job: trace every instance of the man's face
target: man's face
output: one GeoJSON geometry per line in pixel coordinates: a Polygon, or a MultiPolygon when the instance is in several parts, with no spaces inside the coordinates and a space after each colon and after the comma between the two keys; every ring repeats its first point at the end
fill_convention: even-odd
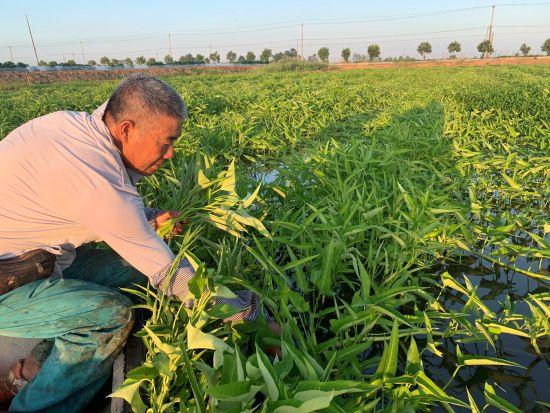
{"type": "Polygon", "coordinates": [[[126,166],[129,167],[141,175],[148,176],[152,174],[163,164],[165,160],[170,159],[174,155],[173,145],[181,133],[182,123],[182,119],[161,115],[154,115],[149,122],[140,124],[133,124],[129,126],[126,132],[126,138],[121,148],[122,157],[126,166]]]}

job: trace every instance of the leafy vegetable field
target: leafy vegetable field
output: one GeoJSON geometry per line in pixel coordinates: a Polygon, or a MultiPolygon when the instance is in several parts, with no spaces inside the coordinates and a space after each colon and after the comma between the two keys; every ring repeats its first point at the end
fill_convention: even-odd
{"type": "MultiPolygon", "coordinates": [[[[190,220],[183,235],[168,240],[175,253],[196,263],[197,274],[189,287],[195,303],[190,309],[149,289],[132,290],[152,316],[140,332],[148,352],[142,366],[130,372],[123,386],[113,396],[127,399],[136,412],[285,412],[544,411],[549,410],[549,261],[550,67],[416,68],[296,73],[258,73],[172,77],[165,79],[181,93],[191,112],[173,160],[155,175],[139,183],[146,205],[179,210],[190,220]],[[281,337],[270,332],[264,319],[249,324],[222,322],[234,309],[214,302],[216,296],[231,296],[233,290],[245,288],[256,292],[267,311],[283,329],[281,337]]],[[[91,111],[111,95],[116,81],[27,87],[0,94],[0,137],[31,118],[60,109],[91,111]]]]}

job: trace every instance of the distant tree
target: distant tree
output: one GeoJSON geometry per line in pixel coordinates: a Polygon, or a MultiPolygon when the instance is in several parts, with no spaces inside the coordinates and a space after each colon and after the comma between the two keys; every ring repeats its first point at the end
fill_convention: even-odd
{"type": "Polygon", "coordinates": [[[449,44],[447,48],[447,49],[450,54],[451,59],[452,58],[454,58],[457,56],[455,54],[460,52],[461,50],[461,45],[459,42],[455,41],[454,41],[450,43],[449,44]]]}
{"type": "Polygon", "coordinates": [[[57,65],[59,64],[55,61],[49,61],[47,65],[51,67],[59,66],[57,65]]]}
{"type": "Polygon", "coordinates": [[[321,62],[328,63],[329,59],[329,49],[326,47],[322,47],[318,50],[317,54],[321,62]]]}
{"type": "Polygon", "coordinates": [[[133,66],[133,62],[131,58],[130,57],[126,57],[123,62],[125,66],[133,66]]]}
{"type": "Polygon", "coordinates": [[[527,56],[531,50],[531,47],[529,46],[525,43],[523,43],[520,47],[519,49],[523,56],[527,56]]]}
{"type": "Polygon", "coordinates": [[[237,54],[235,52],[231,51],[230,51],[226,54],[226,58],[228,62],[233,63],[237,60],[237,54]]]}
{"type": "Polygon", "coordinates": [[[246,58],[244,56],[240,55],[238,58],[237,62],[240,63],[244,63],[246,62],[246,58]]]}
{"type": "Polygon", "coordinates": [[[341,53],[342,58],[344,59],[345,63],[347,63],[349,62],[349,58],[351,54],[351,52],[350,48],[344,48],[341,53]]]}
{"type": "Polygon", "coordinates": [[[67,65],[70,66],[76,66],[77,64],[75,60],[71,59],[70,58],[67,62],[67,65]]]}
{"type": "Polygon", "coordinates": [[[367,52],[369,56],[369,60],[372,61],[380,56],[381,53],[379,45],[375,44],[373,44],[368,46],[367,52]]]}
{"type": "Polygon", "coordinates": [[[142,65],[146,64],[146,60],[144,56],[138,56],[135,60],[136,64],[141,65],[142,65]]]}
{"type": "Polygon", "coordinates": [[[248,51],[246,54],[246,60],[249,62],[255,62],[256,60],[256,56],[254,52],[252,51],[248,51]]]}
{"type": "Polygon", "coordinates": [[[545,40],[545,41],[541,47],[541,51],[546,52],[550,57],[550,38],[549,38],[545,40]]]}
{"type": "Polygon", "coordinates": [[[109,58],[105,56],[104,56],[100,58],[100,64],[103,65],[110,65],[111,62],[109,58]]]}
{"type": "Polygon", "coordinates": [[[260,60],[266,63],[269,63],[270,59],[272,56],[272,49],[265,48],[261,53],[260,56],[260,60]]]}
{"type": "Polygon", "coordinates": [[[219,63],[221,59],[220,54],[216,51],[209,54],[209,58],[211,62],[215,62],[219,63]]]}
{"type": "Polygon", "coordinates": [[[198,63],[205,63],[205,56],[201,54],[197,54],[194,59],[195,62],[198,63]]]}
{"type": "Polygon", "coordinates": [[[359,53],[354,53],[352,56],[352,61],[355,62],[365,62],[370,59],[367,55],[357,54],[359,53]]]}
{"type": "Polygon", "coordinates": [[[152,57],[148,59],[147,58],[146,64],[150,66],[152,65],[156,65],[157,63],[156,59],[152,57]]]}
{"type": "Polygon", "coordinates": [[[42,60],[41,60],[38,62],[38,66],[46,66],[48,65],[46,61],[42,60]]]}
{"type": "Polygon", "coordinates": [[[121,66],[121,64],[122,64],[120,60],[116,58],[111,59],[111,63],[110,61],[111,66],[121,66]]]}
{"type": "Polygon", "coordinates": [[[481,57],[484,58],[488,55],[494,52],[494,50],[493,46],[490,41],[491,40],[485,40],[478,44],[477,49],[481,54],[481,57]]]}
{"type": "Polygon", "coordinates": [[[28,64],[21,62],[17,62],[16,67],[23,68],[28,67],[28,64]]]}
{"type": "Polygon", "coordinates": [[[280,60],[285,56],[283,52],[278,52],[274,54],[272,58],[272,61],[276,62],[280,60]]]}
{"type": "Polygon", "coordinates": [[[204,62],[205,64],[209,64],[211,61],[209,57],[205,57],[204,62]]]}
{"type": "Polygon", "coordinates": [[[169,64],[173,64],[174,62],[174,60],[172,56],[168,54],[164,57],[164,63],[169,64]]]}
{"type": "Polygon", "coordinates": [[[308,62],[315,63],[319,62],[319,60],[317,56],[317,54],[312,54],[314,55],[309,56],[307,59],[308,62]]]}
{"type": "Polygon", "coordinates": [[[0,67],[5,68],[15,68],[16,66],[14,62],[10,61],[7,61],[2,64],[0,64],[0,67]]]}
{"type": "Polygon", "coordinates": [[[90,60],[86,63],[90,66],[96,66],[97,64],[98,63],[94,60],[92,59],[90,60]]]}
{"type": "Polygon", "coordinates": [[[185,64],[191,64],[195,63],[195,59],[192,54],[189,53],[184,56],[181,56],[179,60],[180,63],[185,64]]]}
{"type": "Polygon", "coordinates": [[[297,50],[294,48],[292,48],[283,52],[284,57],[295,58],[298,56],[297,50]]]}
{"type": "Polygon", "coordinates": [[[430,54],[432,51],[432,47],[430,43],[426,41],[424,41],[419,44],[417,48],[417,51],[425,60],[426,54],[430,54]]]}

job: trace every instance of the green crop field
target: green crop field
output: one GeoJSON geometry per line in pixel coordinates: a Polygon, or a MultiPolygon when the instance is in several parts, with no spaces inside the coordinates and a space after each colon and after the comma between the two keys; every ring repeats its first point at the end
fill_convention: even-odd
{"type": "MultiPolygon", "coordinates": [[[[148,351],[142,366],[130,372],[123,386],[113,395],[128,400],[136,412],[329,412],[496,411],[548,411],[549,281],[550,66],[474,68],[418,68],[235,74],[186,76],[165,78],[182,94],[191,114],[176,145],[176,156],[155,175],[138,184],[145,204],[168,210],[178,209],[189,222],[184,233],[168,241],[175,253],[196,263],[198,273],[189,285],[195,302],[190,309],[150,289],[133,289],[151,316],[139,333],[148,351]],[[225,324],[222,320],[234,310],[212,301],[244,287],[254,291],[284,332],[280,337],[269,332],[263,320],[250,324],[225,324]]],[[[117,81],[28,86],[0,93],[0,138],[25,121],[56,110],[92,110],[109,97],[117,81]]]]}

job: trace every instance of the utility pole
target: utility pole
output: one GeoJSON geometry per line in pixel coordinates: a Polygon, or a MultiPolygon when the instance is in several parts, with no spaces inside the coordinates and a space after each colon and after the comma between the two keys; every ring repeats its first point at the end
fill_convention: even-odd
{"type": "Polygon", "coordinates": [[[301,54],[302,60],[306,60],[304,58],[304,46],[303,29],[303,23],[301,23],[301,54]]]}
{"type": "Polygon", "coordinates": [[[33,47],[36,59],[37,66],[39,63],[39,59],[38,59],[36,47],[34,41],[32,34],[32,33],[28,19],[27,15],[25,15],[26,20],[28,27],[29,32],[30,34],[31,40],[33,47]]]}
{"type": "Polygon", "coordinates": [[[7,46],[9,47],[10,55],[10,59],[13,63],[14,61],[13,59],[12,46],[7,46]]]}
{"type": "MultiPolygon", "coordinates": [[[[494,35],[493,30],[493,21],[495,9],[495,5],[492,6],[492,11],[491,15],[490,24],[488,28],[487,35],[486,37],[492,47],[493,43],[493,39],[494,35]]],[[[486,52],[485,55],[486,58],[491,57],[491,53],[490,52],[486,52]]]]}
{"type": "Polygon", "coordinates": [[[84,53],[83,47],[83,43],[81,40],[80,42],[82,57],[82,64],[85,65],[86,63],[84,53]]]}
{"type": "Polygon", "coordinates": [[[299,39],[296,39],[296,59],[299,59],[299,39]]]}
{"type": "Polygon", "coordinates": [[[169,51],[170,56],[172,56],[173,58],[172,53],[171,37],[171,33],[169,31],[168,35],[169,51]]]}

